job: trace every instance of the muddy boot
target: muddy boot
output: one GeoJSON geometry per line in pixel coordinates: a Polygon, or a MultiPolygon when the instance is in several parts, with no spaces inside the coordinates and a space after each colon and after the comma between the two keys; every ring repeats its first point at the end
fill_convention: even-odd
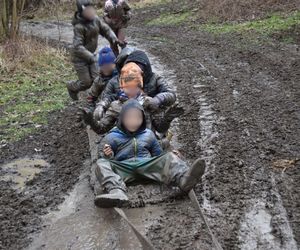
{"type": "Polygon", "coordinates": [[[69,95],[71,98],[72,99],[76,101],[77,99],[78,101],[78,92],[73,90],[72,85],[73,85],[75,81],[70,81],[66,84],[68,91],[69,95]]]}
{"type": "Polygon", "coordinates": [[[128,203],[129,202],[128,198],[123,190],[119,189],[112,189],[108,194],[104,194],[96,196],[94,202],[97,207],[108,208],[117,207],[121,207],[128,203]]]}
{"type": "Polygon", "coordinates": [[[186,172],[180,180],[180,184],[179,185],[180,189],[184,191],[185,192],[189,192],[199,181],[200,183],[201,178],[203,175],[205,171],[206,165],[205,166],[205,161],[201,159],[197,159],[193,164],[190,169],[186,172]]]}
{"type": "Polygon", "coordinates": [[[165,118],[169,121],[171,121],[176,118],[182,116],[180,115],[184,114],[184,110],[185,111],[183,107],[182,107],[177,104],[176,104],[172,106],[168,109],[167,110],[165,114],[165,118]]]}
{"type": "Polygon", "coordinates": [[[93,111],[89,110],[91,109],[85,108],[83,108],[81,109],[82,113],[82,117],[86,125],[90,125],[91,128],[97,133],[98,133],[99,127],[97,123],[94,119],[93,115],[93,111]]]}

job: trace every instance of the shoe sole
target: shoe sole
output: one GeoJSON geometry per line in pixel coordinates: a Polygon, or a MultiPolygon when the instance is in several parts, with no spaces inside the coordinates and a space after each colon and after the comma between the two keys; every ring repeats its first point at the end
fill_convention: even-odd
{"type": "Polygon", "coordinates": [[[121,207],[128,204],[129,202],[129,200],[113,199],[108,198],[104,197],[100,197],[98,198],[96,197],[94,201],[95,205],[98,207],[102,208],[106,208],[121,207]]]}
{"type": "Polygon", "coordinates": [[[190,171],[189,176],[197,176],[197,177],[192,179],[191,178],[192,182],[188,183],[184,189],[182,190],[186,192],[187,192],[191,190],[199,181],[202,177],[205,172],[206,166],[205,161],[201,159],[197,159],[193,164],[193,166],[190,171]]]}

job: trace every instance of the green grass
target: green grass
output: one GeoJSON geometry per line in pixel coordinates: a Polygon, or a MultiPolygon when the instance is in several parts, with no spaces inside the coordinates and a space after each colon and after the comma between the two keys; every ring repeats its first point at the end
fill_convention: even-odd
{"type": "Polygon", "coordinates": [[[190,11],[185,11],[187,12],[176,13],[172,13],[164,14],[160,16],[159,17],[146,22],[146,25],[152,26],[169,25],[179,25],[184,22],[190,20],[191,20],[192,15],[190,11]]]}
{"type": "Polygon", "coordinates": [[[140,0],[142,1],[134,2],[130,3],[131,7],[134,9],[139,9],[148,7],[152,7],[160,5],[169,3],[170,2],[172,1],[170,0],[140,0]]]}
{"type": "Polygon", "coordinates": [[[9,59],[4,54],[0,54],[0,137],[0,141],[16,141],[31,133],[35,132],[41,125],[47,124],[47,119],[49,112],[63,109],[68,99],[68,95],[65,86],[66,81],[73,77],[72,67],[68,62],[64,53],[50,48],[39,48],[28,56],[16,62],[8,63],[9,59]]]}
{"type": "Polygon", "coordinates": [[[275,14],[265,19],[245,22],[243,23],[228,23],[222,24],[214,23],[204,24],[200,26],[200,29],[213,33],[219,34],[220,33],[229,33],[236,32],[240,33],[253,31],[262,34],[269,35],[279,31],[284,31],[295,25],[300,25],[300,11],[296,11],[298,12],[294,12],[288,16],[284,16],[279,14],[275,14]]]}

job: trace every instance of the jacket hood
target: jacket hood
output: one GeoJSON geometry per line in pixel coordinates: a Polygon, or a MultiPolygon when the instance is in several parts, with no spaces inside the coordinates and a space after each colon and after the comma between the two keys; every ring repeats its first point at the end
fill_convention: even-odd
{"type": "Polygon", "coordinates": [[[139,65],[141,68],[143,72],[144,83],[148,83],[153,75],[151,64],[149,59],[145,52],[140,50],[135,50],[128,56],[125,62],[125,64],[131,62],[133,62],[139,65]]]}
{"type": "Polygon", "coordinates": [[[127,101],[122,105],[122,109],[120,113],[119,118],[117,125],[117,128],[126,134],[130,136],[134,136],[143,132],[146,128],[147,127],[146,118],[145,112],[143,107],[138,101],[134,99],[131,99],[127,101]],[[135,132],[133,133],[128,131],[124,126],[122,122],[123,118],[128,110],[132,109],[137,109],[143,112],[143,122],[139,129],[135,132]]]}
{"type": "Polygon", "coordinates": [[[82,24],[86,24],[90,22],[88,21],[82,17],[80,13],[78,11],[76,12],[75,13],[72,20],[72,25],[74,26],[80,23],[82,24]]]}
{"type": "Polygon", "coordinates": [[[116,60],[116,65],[119,72],[121,71],[122,67],[126,64],[130,62],[133,62],[139,65],[143,72],[143,78],[145,85],[149,82],[153,75],[153,73],[150,61],[148,57],[144,51],[139,50],[135,50],[132,48],[125,48],[123,52],[123,49],[122,51],[116,60]]]}

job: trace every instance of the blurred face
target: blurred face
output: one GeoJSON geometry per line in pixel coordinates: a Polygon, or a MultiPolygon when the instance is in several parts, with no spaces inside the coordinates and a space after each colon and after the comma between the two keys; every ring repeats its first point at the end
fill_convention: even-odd
{"type": "Polygon", "coordinates": [[[124,92],[129,99],[137,97],[138,93],[139,94],[141,90],[139,87],[135,87],[131,86],[132,87],[127,86],[129,87],[123,88],[123,90],[124,92]]]}
{"type": "Polygon", "coordinates": [[[82,16],[86,19],[92,21],[96,16],[96,9],[95,11],[94,7],[90,6],[86,6],[88,7],[85,7],[82,13],[82,16]]]}
{"type": "Polygon", "coordinates": [[[109,76],[112,75],[113,72],[116,66],[114,65],[116,64],[104,64],[106,65],[102,65],[100,68],[100,72],[105,76],[109,76]]]}
{"type": "Polygon", "coordinates": [[[130,132],[136,132],[141,126],[143,122],[143,115],[141,110],[134,108],[130,109],[125,113],[125,114],[122,121],[125,128],[130,132]]]}

